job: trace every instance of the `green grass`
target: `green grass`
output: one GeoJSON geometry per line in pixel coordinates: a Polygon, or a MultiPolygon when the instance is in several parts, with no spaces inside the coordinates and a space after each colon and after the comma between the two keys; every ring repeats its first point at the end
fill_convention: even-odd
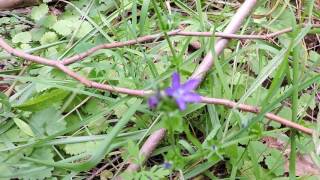
{"type": "MultiPolygon", "coordinates": [[[[87,179],[100,168],[107,164],[100,175],[101,179],[118,174],[130,179],[165,179],[171,178],[186,179],[206,177],[212,179],[266,179],[285,178],[296,179],[298,174],[306,178],[320,178],[305,171],[303,175],[296,167],[309,165],[299,160],[302,154],[311,158],[315,167],[320,165],[320,159],[317,150],[319,144],[318,135],[309,136],[266,119],[264,115],[270,112],[312,129],[319,130],[319,101],[316,96],[319,91],[320,75],[313,70],[320,65],[319,47],[311,47],[310,38],[316,44],[318,40],[314,35],[320,30],[309,25],[302,27],[297,25],[303,22],[312,22],[320,16],[314,1],[306,1],[302,3],[301,17],[297,15],[296,4],[290,1],[281,1],[272,14],[260,19],[248,17],[238,34],[254,34],[272,32],[289,27],[294,27],[294,31],[269,40],[231,40],[228,46],[220,56],[215,58],[214,66],[207,75],[197,92],[204,96],[222,98],[261,107],[261,112],[257,114],[243,112],[235,108],[231,109],[222,106],[191,103],[185,111],[180,112],[175,104],[168,100],[163,101],[157,109],[153,110],[148,107],[147,98],[140,98],[107,92],[85,87],[56,69],[37,64],[27,65],[27,70],[23,75],[18,75],[25,65],[24,60],[10,55],[0,49],[0,65],[5,67],[0,71],[0,83],[9,86],[17,81],[13,94],[9,97],[0,92],[0,179],[18,178],[23,179],[87,179]],[[139,150],[149,135],[156,130],[163,127],[167,128],[167,134],[147,161],[143,163],[139,150]],[[130,174],[122,174],[126,167],[127,163],[132,161],[141,165],[141,170],[130,174]],[[268,137],[282,145],[274,147],[265,142],[268,137]],[[162,166],[167,162],[173,166],[167,169],[162,166]],[[290,155],[283,154],[290,150],[290,155]]],[[[32,9],[31,13],[23,14],[8,12],[0,16],[0,35],[11,45],[28,53],[56,60],[61,60],[84,51],[99,44],[130,40],[146,35],[160,33],[164,34],[164,38],[158,41],[138,44],[120,48],[99,50],[82,61],[73,64],[68,67],[91,80],[116,86],[134,89],[162,90],[171,85],[171,75],[178,71],[183,82],[187,80],[206,54],[213,51],[216,38],[168,36],[167,32],[182,27],[187,31],[222,31],[230,21],[237,8],[233,3],[225,5],[221,2],[191,1],[174,0],[169,4],[164,1],[149,0],[117,1],[90,1],[80,0],[48,5],[60,9],[61,14],[55,15],[43,5],[32,9]],[[189,44],[196,41],[201,43],[201,49],[192,49],[189,44]],[[59,29],[53,28],[56,22],[67,24],[59,29]]],[[[260,1],[252,14],[265,14],[274,5],[274,1],[260,1]]]]}

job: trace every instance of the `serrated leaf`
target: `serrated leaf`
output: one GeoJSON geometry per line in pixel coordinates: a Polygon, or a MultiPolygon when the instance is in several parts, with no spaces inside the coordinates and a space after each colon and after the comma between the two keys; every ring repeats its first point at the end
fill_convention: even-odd
{"type": "Polygon", "coordinates": [[[271,155],[266,157],[265,162],[268,167],[275,175],[279,176],[283,175],[284,171],[284,160],[283,156],[279,150],[273,149],[271,151],[271,155]]]}
{"type": "Polygon", "coordinates": [[[12,42],[15,43],[29,43],[31,41],[32,37],[30,32],[21,32],[17,34],[13,37],[12,42]]]}
{"type": "Polygon", "coordinates": [[[83,37],[93,29],[92,25],[88,22],[87,21],[83,21],[80,26],[80,27],[76,36],[77,38],[81,38],[83,37]]]}
{"type": "Polygon", "coordinates": [[[98,148],[101,143],[102,142],[85,142],[83,143],[67,144],[65,145],[64,150],[67,154],[74,155],[76,155],[84,153],[93,153],[96,148],[98,148]]]}
{"type": "Polygon", "coordinates": [[[4,17],[0,18],[0,25],[5,24],[9,24],[10,22],[10,18],[8,17],[4,17]]]}
{"type": "Polygon", "coordinates": [[[102,111],[105,107],[105,104],[104,104],[100,101],[96,99],[90,99],[86,105],[85,106],[84,111],[89,114],[97,114],[97,113],[102,111]]]}
{"type": "Polygon", "coordinates": [[[45,4],[41,4],[40,6],[36,6],[32,8],[31,17],[33,19],[37,21],[44,17],[48,12],[49,10],[48,6],[45,4]]]}
{"type": "Polygon", "coordinates": [[[44,28],[34,28],[30,31],[32,35],[32,41],[40,41],[42,37],[46,32],[46,29],[44,28]]]}
{"type": "Polygon", "coordinates": [[[13,119],[15,123],[21,130],[22,131],[28,135],[34,137],[34,134],[31,128],[27,123],[22,120],[18,118],[13,118],[13,119]]]}
{"type": "Polygon", "coordinates": [[[32,115],[30,122],[30,125],[34,131],[34,132],[37,136],[41,136],[45,134],[51,135],[60,131],[64,130],[66,127],[66,123],[62,116],[57,109],[50,107],[52,108],[45,109],[36,113],[32,115]]]}
{"type": "Polygon", "coordinates": [[[52,28],[59,34],[63,36],[67,36],[67,35],[71,34],[72,31],[71,26],[71,22],[66,20],[60,20],[58,21],[54,24],[52,28]]]}
{"type": "Polygon", "coordinates": [[[41,24],[45,27],[50,28],[57,22],[57,17],[53,15],[50,15],[45,17],[41,20],[41,24]]]}
{"type": "Polygon", "coordinates": [[[43,45],[51,43],[57,41],[58,37],[57,37],[56,33],[52,32],[47,32],[44,34],[43,35],[40,40],[41,45],[43,45]]]}
{"type": "MultiPolygon", "coordinates": [[[[52,177],[52,171],[55,169],[52,167],[48,167],[42,166],[32,163],[31,162],[30,167],[28,167],[21,169],[21,171],[25,171],[31,168],[42,168],[42,170],[35,173],[28,173],[22,178],[26,179],[35,180],[46,179],[52,177]]],[[[43,148],[38,148],[34,150],[31,156],[33,158],[41,159],[45,161],[53,161],[54,154],[53,154],[52,150],[47,147],[41,147],[43,148]]]]}
{"type": "Polygon", "coordinates": [[[45,128],[46,128],[46,133],[49,135],[51,135],[61,131],[65,129],[66,128],[66,124],[67,124],[62,118],[61,120],[62,116],[61,115],[57,115],[56,118],[51,120],[47,121],[45,128]]]}
{"type": "Polygon", "coordinates": [[[10,104],[8,96],[1,92],[0,93],[0,117],[10,117],[11,111],[10,113],[11,109],[11,104],[10,104]]]}
{"type": "Polygon", "coordinates": [[[67,91],[59,89],[53,89],[55,90],[48,91],[25,102],[23,104],[14,106],[14,107],[22,110],[31,111],[37,111],[45,109],[51,106],[53,105],[51,104],[57,103],[64,99],[69,93],[67,91]]]}
{"type": "Polygon", "coordinates": [[[24,43],[20,45],[20,47],[22,50],[26,50],[31,49],[31,46],[28,44],[24,44],[24,43]]]}

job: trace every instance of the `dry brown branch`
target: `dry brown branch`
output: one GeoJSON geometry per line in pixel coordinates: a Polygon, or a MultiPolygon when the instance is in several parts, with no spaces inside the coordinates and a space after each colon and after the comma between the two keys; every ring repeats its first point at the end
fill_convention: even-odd
{"type": "Polygon", "coordinates": [[[85,78],[79,75],[67,67],[60,61],[55,61],[51,60],[41,57],[33,55],[28,54],[22,51],[15,49],[10,46],[0,37],[0,47],[1,47],[10,54],[15,56],[20,57],[26,60],[37,63],[53,67],[59,69],[71,77],[85,85],[85,86],[103,90],[106,90],[111,92],[127,94],[137,96],[145,96],[152,93],[152,91],[136,90],[118,87],[115,87],[110,85],[98,83],[85,78]]]}
{"type": "MultiPolygon", "coordinates": [[[[122,42],[117,42],[102,44],[94,47],[86,51],[68,58],[62,60],[61,64],[68,65],[81,60],[89,56],[95,52],[102,49],[109,49],[122,47],[127,46],[153,41],[162,40],[164,36],[163,34],[154,34],[152,35],[148,35],[135,39],[122,42]]],[[[171,31],[167,34],[170,36],[187,36],[208,37],[213,37],[211,36],[220,37],[226,39],[257,39],[266,40],[271,38],[276,37],[282,34],[287,33],[292,31],[292,28],[286,28],[269,34],[259,35],[240,35],[222,32],[195,32],[183,31],[180,29],[171,31]]],[[[34,59],[31,61],[51,66],[55,62],[48,62],[53,60],[51,60],[43,57],[35,56],[20,52],[14,52],[20,57],[34,59]]],[[[9,53],[11,53],[13,49],[5,45],[9,53]]],[[[319,28],[320,24],[313,24],[312,27],[319,28]]]]}
{"type": "MultiPolygon", "coordinates": [[[[211,104],[222,105],[226,107],[239,109],[239,110],[247,112],[255,113],[256,114],[260,113],[260,108],[258,107],[245,104],[236,104],[238,103],[230,100],[214,98],[202,97],[202,103],[211,104]]],[[[276,115],[272,113],[267,113],[266,112],[265,117],[273,121],[277,122],[286,126],[287,127],[293,128],[306,134],[311,135],[313,134],[313,130],[305,127],[286,119],[276,115]]]]}
{"type": "MultiPolygon", "coordinates": [[[[112,86],[95,82],[87,79],[79,75],[73,71],[68,68],[59,61],[52,61],[38,56],[30,55],[22,51],[15,49],[10,46],[0,37],[0,46],[9,53],[15,56],[23,58],[26,60],[54,67],[59,69],[71,77],[88,87],[104,90],[112,92],[126,94],[134,96],[141,96],[139,97],[147,96],[153,93],[151,90],[138,90],[112,86]]],[[[259,109],[258,107],[242,104],[236,106],[237,104],[236,102],[224,99],[202,97],[201,103],[222,105],[231,108],[235,108],[243,111],[255,113],[259,113],[259,109]]],[[[282,118],[276,115],[267,112],[266,117],[270,119],[278,122],[288,127],[296,128],[298,130],[307,134],[312,134],[312,130],[290,121],[282,118]]]]}
{"type": "MultiPolygon", "coordinates": [[[[246,0],[236,13],[232,18],[230,22],[224,31],[224,33],[233,34],[238,31],[241,25],[244,20],[250,13],[256,4],[257,0],[246,0]]],[[[190,78],[193,79],[203,79],[208,71],[210,70],[213,65],[214,61],[213,56],[214,58],[214,54],[210,51],[203,59],[201,63],[196,69],[190,78]]],[[[226,39],[222,38],[217,40],[214,47],[215,47],[214,52],[217,56],[221,53],[226,46],[230,39],[226,39]]]]}
{"type": "MultiPolygon", "coordinates": [[[[81,60],[89,56],[95,52],[102,49],[109,49],[116,48],[143,43],[153,41],[162,40],[164,36],[163,34],[155,34],[153,35],[148,35],[135,39],[122,42],[117,42],[102,44],[94,47],[90,49],[85,52],[78,54],[75,55],[71,57],[63,59],[62,61],[64,65],[68,65],[81,60]]],[[[184,31],[181,29],[171,31],[167,34],[170,36],[187,36],[208,37],[213,37],[211,36],[219,37],[227,39],[257,39],[266,40],[280,35],[292,31],[292,28],[286,28],[269,34],[259,35],[241,35],[229,33],[221,32],[196,32],[184,31]]],[[[315,24],[311,26],[315,28],[316,28],[320,27],[320,24],[315,24]]]]}

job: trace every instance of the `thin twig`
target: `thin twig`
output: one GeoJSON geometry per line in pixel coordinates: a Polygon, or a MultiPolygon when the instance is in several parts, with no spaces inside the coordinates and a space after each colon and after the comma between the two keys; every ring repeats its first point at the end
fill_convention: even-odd
{"type": "MultiPolygon", "coordinates": [[[[0,38],[0,46],[4,49],[11,54],[25,59],[34,62],[50,66],[55,67],[63,71],[83,84],[88,83],[90,87],[109,91],[114,92],[126,94],[136,96],[144,96],[152,93],[152,91],[148,91],[131,89],[115,87],[109,85],[97,83],[86,79],[86,78],[80,76],[74,72],[69,69],[58,61],[49,61],[40,57],[26,54],[27,53],[11,48],[6,42],[0,38]]],[[[259,113],[260,109],[257,107],[244,104],[237,104],[236,102],[224,99],[203,97],[201,103],[222,105],[231,108],[235,108],[243,111],[255,113],[259,113]]],[[[149,155],[160,141],[165,133],[165,129],[160,129],[162,130],[157,131],[149,137],[141,150],[141,154],[149,155]]],[[[312,135],[313,131],[312,129],[307,128],[271,113],[268,113],[264,116],[269,119],[280,123],[288,127],[294,128],[308,135],[312,135]]],[[[137,167],[133,165],[128,169],[136,169],[137,167]]]]}
{"type": "Polygon", "coordinates": [[[113,163],[119,159],[120,159],[120,156],[116,156],[116,157],[107,163],[106,163],[96,171],[88,178],[85,180],[92,180],[97,176],[99,176],[101,172],[105,170],[109,165],[113,163]]]}
{"type": "MultiPolygon", "coordinates": [[[[68,58],[63,59],[62,62],[63,65],[68,65],[81,60],[89,56],[95,52],[102,49],[109,49],[116,48],[148,42],[156,40],[157,41],[163,39],[163,34],[159,33],[159,34],[148,35],[131,40],[120,42],[116,42],[98,45],[86,51],[68,58]]],[[[197,32],[183,31],[180,29],[171,31],[167,34],[170,36],[186,36],[209,37],[213,37],[211,36],[220,37],[226,39],[257,39],[266,40],[292,31],[292,27],[286,28],[269,34],[259,35],[241,35],[223,32],[197,32]]],[[[37,56],[30,55],[25,52],[23,56],[21,52],[19,57],[28,58],[32,58],[34,62],[40,63],[42,60],[41,64],[50,65],[52,60],[45,58],[37,56]]],[[[319,28],[320,24],[312,24],[312,27],[319,28]]],[[[12,50],[8,52],[11,53],[12,50]]]]}
{"type": "MultiPolygon", "coordinates": [[[[240,110],[247,112],[255,113],[256,114],[260,113],[260,108],[258,107],[240,103],[239,105],[237,102],[235,102],[230,100],[215,98],[202,97],[202,101],[200,102],[207,104],[211,104],[222,105],[226,107],[239,109],[240,110]]],[[[271,120],[279,123],[286,126],[286,127],[290,127],[309,135],[312,135],[314,131],[311,129],[305,127],[286,119],[276,115],[272,113],[267,113],[266,112],[265,117],[271,120]]]]}
{"type": "MultiPolygon", "coordinates": [[[[8,96],[9,97],[12,93],[14,90],[14,88],[18,82],[18,80],[15,80],[11,85],[5,92],[4,94],[8,96]]],[[[28,63],[27,65],[25,65],[19,73],[18,76],[20,76],[24,74],[28,67],[28,63]]]]}
{"type": "Polygon", "coordinates": [[[95,82],[83,77],[71,70],[67,67],[60,61],[55,61],[44,58],[39,56],[31,55],[19,50],[13,48],[8,44],[0,37],[0,47],[1,47],[10,54],[15,56],[20,57],[26,60],[37,63],[53,67],[59,69],[71,77],[88,87],[104,90],[112,92],[119,93],[127,94],[135,96],[145,96],[152,93],[152,91],[137,90],[118,87],[116,87],[109,85],[95,82]]]}
{"type": "MultiPolygon", "coordinates": [[[[109,49],[122,47],[126,46],[133,45],[140,43],[146,43],[146,42],[162,40],[164,36],[163,34],[155,34],[153,35],[148,35],[131,40],[120,42],[116,42],[104,44],[99,45],[92,48],[83,53],[77,54],[71,57],[63,59],[62,61],[64,65],[68,65],[81,60],[89,56],[95,52],[102,49],[109,49]]],[[[267,40],[285,33],[293,31],[292,30],[292,28],[287,28],[280,30],[273,33],[261,35],[241,35],[223,32],[198,32],[182,31],[182,29],[175,30],[168,32],[168,36],[187,36],[208,37],[213,37],[211,36],[220,37],[226,39],[256,39],[267,40]]],[[[320,27],[320,25],[319,24],[315,24],[311,26],[315,28],[316,28],[320,27]]]]}
{"type": "MultiPolygon", "coordinates": [[[[38,56],[30,55],[20,50],[14,49],[7,44],[4,40],[0,38],[0,47],[1,47],[11,54],[25,59],[26,60],[58,68],[59,69],[80,82],[81,83],[89,87],[108,91],[142,97],[154,93],[150,90],[140,90],[117,87],[95,82],[87,79],[79,75],[73,71],[69,69],[60,62],[58,61],[52,61],[42,58],[38,56]]],[[[259,109],[258,107],[242,104],[236,106],[236,102],[224,99],[202,97],[201,103],[212,104],[216,104],[223,105],[227,107],[240,109],[240,110],[254,113],[258,113],[259,109]]],[[[293,123],[290,121],[282,118],[273,114],[267,113],[266,117],[270,119],[278,122],[286,126],[294,128],[303,132],[307,134],[311,134],[312,130],[307,128],[307,129],[300,125],[293,123]]],[[[144,147],[154,147],[152,146],[146,146],[144,147]]]]}

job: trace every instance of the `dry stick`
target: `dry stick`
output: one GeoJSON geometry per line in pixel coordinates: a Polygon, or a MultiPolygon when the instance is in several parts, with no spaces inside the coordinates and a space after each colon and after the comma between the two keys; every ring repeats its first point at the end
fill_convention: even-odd
{"type": "MultiPolygon", "coordinates": [[[[23,58],[29,61],[36,62],[40,64],[48,65],[54,67],[61,69],[69,75],[74,72],[68,69],[65,69],[66,67],[58,62],[45,59],[38,56],[29,55],[24,52],[14,49],[11,47],[4,41],[0,37],[0,46],[4,49],[9,53],[16,56],[23,58]]],[[[201,103],[222,105],[228,107],[232,108],[236,108],[243,111],[255,113],[259,113],[259,108],[257,107],[244,104],[237,104],[237,102],[232,101],[224,99],[203,97],[201,103]]],[[[107,85],[94,82],[87,80],[90,83],[91,87],[110,91],[120,93],[136,96],[144,96],[151,93],[153,91],[136,90],[109,86],[107,85]]],[[[165,133],[165,129],[160,129],[151,135],[143,146],[141,150],[142,154],[149,155],[156,146],[156,144],[160,142],[165,133]]],[[[313,132],[313,130],[302,126],[291,121],[280,117],[272,113],[268,113],[264,116],[269,119],[280,123],[288,127],[294,128],[304,133],[311,135],[313,132]]],[[[80,82],[84,84],[85,81],[80,82]]],[[[129,169],[134,169],[133,167],[129,169]]],[[[76,79],[80,79],[79,77],[76,79]]]]}
{"type": "MultiPolygon", "coordinates": [[[[9,90],[6,90],[4,94],[9,97],[12,93],[13,92],[15,87],[18,82],[18,80],[15,80],[8,89],[9,90]]],[[[19,73],[18,76],[20,76],[24,74],[28,67],[28,65],[29,64],[25,65],[19,73]]]]}
{"type": "Polygon", "coordinates": [[[22,51],[15,49],[10,46],[0,37],[0,47],[1,47],[10,54],[15,56],[20,57],[26,60],[37,63],[53,67],[59,69],[73,78],[78,81],[85,85],[85,86],[94,88],[108,91],[118,93],[127,94],[135,96],[145,96],[150,94],[153,92],[150,90],[146,91],[142,90],[128,89],[127,88],[115,87],[110,85],[98,83],[85,78],[76,73],[68,68],[59,61],[55,61],[51,60],[41,57],[33,55],[28,54],[22,51]]]}
{"type": "MultiPolygon", "coordinates": [[[[25,52],[14,49],[7,44],[4,40],[0,38],[0,46],[4,49],[9,53],[15,56],[23,58],[26,60],[50,66],[55,67],[63,71],[67,74],[71,76],[70,74],[74,72],[69,69],[67,69],[64,65],[57,61],[51,61],[37,56],[26,54],[25,52]]],[[[78,79],[85,79],[84,77],[78,77],[74,78],[82,83],[88,82],[92,88],[105,90],[113,92],[121,93],[130,95],[143,97],[144,96],[152,93],[152,91],[137,90],[124,88],[115,87],[90,81],[91,80],[83,80],[81,81],[78,79]]],[[[244,104],[238,104],[236,102],[229,100],[216,98],[202,97],[201,103],[222,105],[231,108],[235,108],[243,111],[255,113],[259,113],[260,109],[257,107],[244,104]]],[[[146,158],[149,156],[156,146],[161,140],[165,134],[165,129],[160,129],[152,134],[147,140],[142,147],[141,152],[146,158]]],[[[288,127],[291,127],[309,135],[313,135],[313,130],[302,126],[291,121],[280,117],[272,113],[268,113],[264,116],[269,119],[280,123],[288,127]]],[[[135,167],[129,169],[137,169],[135,167]]]]}
{"type": "MultiPolygon", "coordinates": [[[[246,112],[249,112],[257,114],[260,113],[260,108],[258,107],[245,104],[241,103],[237,104],[239,103],[229,100],[216,98],[200,97],[202,98],[201,102],[207,104],[223,105],[223,106],[231,108],[235,108],[246,112]]],[[[314,131],[311,129],[305,127],[286,119],[276,115],[272,113],[267,113],[266,112],[265,117],[271,120],[275,121],[288,127],[296,129],[306,134],[311,135],[312,135],[314,131]]]]}
{"type": "MultiPolygon", "coordinates": [[[[180,29],[171,31],[167,34],[170,36],[189,36],[208,37],[212,37],[212,36],[225,38],[226,39],[259,39],[266,40],[280,35],[292,31],[292,27],[290,27],[278,31],[273,33],[261,35],[241,35],[223,32],[195,32],[183,31],[180,29]]],[[[83,53],[77,54],[71,57],[63,59],[62,62],[64,65],[68,65],[81,60],[87,57],[97,51],[103,49],[108,49],[122,47],[136,44],[140,43],[149,42],[155,40],[163,39],[164,35],[159,33],[159,34],[148,35],[135,39],[122,42],[116,42],[104,44],[99,45],[92,48],[83,53]]],[[[320,27],[320,24],[315,24],[311,26],[314,27],[320,27]]]]}
{"type": "MultiPolygon", "coordinates": [[[[255,0],[246,0],[236,13],[232,18],[231,21],[228,25],[224,31],[224,33],[233,34],[238,31],[241,25],[245,19],[250,13],[251,11],[254,7],[257,1],[255,0]]],[[[190,78],[195,79],[200,79],[202,80],[206,74],[211,68],[212,67],[214,62],[213,60],[213,56],[212,52],[209,52],[204,58],[201,63],[196,69],[190,78]]],[[[221,38],[223,39],[218,39],[214,46],[215,48],[215,55],[219,55],[226,46],[229,40],[225,39],[221,38]]]]}
{"type": "MultiPolygon", "coordinates": [[[[69,58],[67,58],[62,61],[55,61],[45,58],[28,54],[22,51],[17,50],[11,47],[0,37],[0,46],[12,55],[20,57],[30,61],[50,66],[55,67],[59,69],[87,86],[103,90],[114,92],[127,94],[141,96],[148,95],[152,93],[152,91],[135,90],[131,90],[126,88],[116,87],[91,81],[80,76],[66,67],[64,66],[73,63],[80,60],[101,49],[115,48],[120,47],[126,46],[158,39],[163,36],[160,34],[156,34],[154,35],[150,35],[138,38],[138,39],[122,42],[118,42],[106,44],[99,45],[85,52],[81,53],[69,58]]],[[[245,39],[268,39],[279,35],[285,33],[292,31],[292,28],[287,28],[270,34],[262,35],[238,35],[230,33],[223,32],[223,33],[218,32],[214,34],[218,37],[230,38],[245,39]]],[[[211,37],[213,34],[210,32],[187,32],[179,30],[174,30],[168,34],[172,36],[178,35],[187,36],[204,36],[211,37]]],[[[195,72],[193,76],[197,76],[197,72],[201,74],[203,68],[206,64],[211,63],[208,59],[213,57],[210,52],[204,59],[202,64],[198,68],[195,72]]],[[[217,48],[216,51],[217,54],[221,53],[224,43],[226,39],[219,39],[216,45],[217,48]]],[[[314,24],[313,27],[320,27],[320,24],[314,24]]]]}

